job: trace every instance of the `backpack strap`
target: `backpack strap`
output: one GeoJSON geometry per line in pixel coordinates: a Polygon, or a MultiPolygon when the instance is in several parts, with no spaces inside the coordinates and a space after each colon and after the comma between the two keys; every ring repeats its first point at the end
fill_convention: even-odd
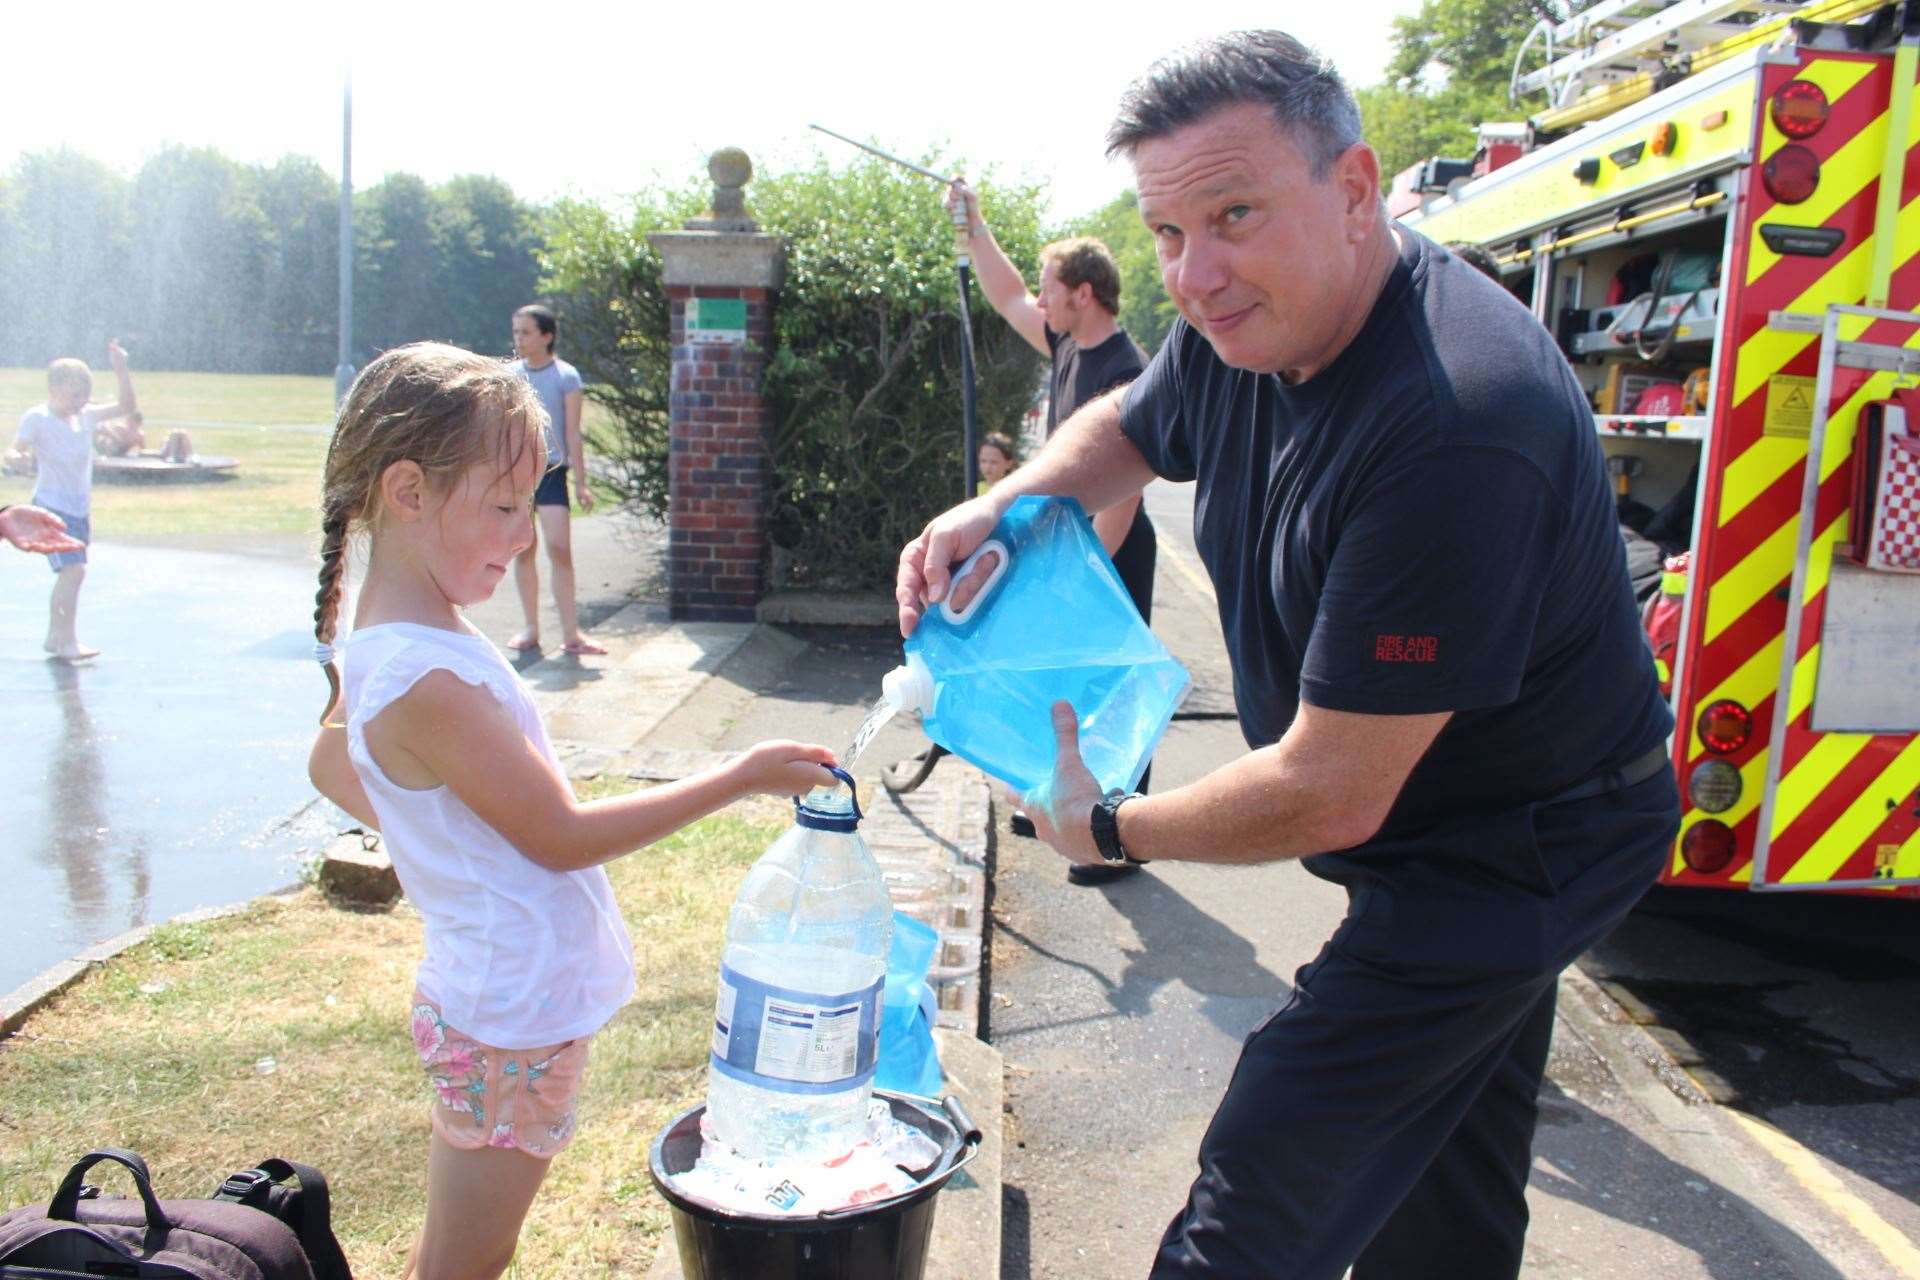
{"type": "Polygon", "coordinates": [[[173,1226],[163,1212],[152,1188],[150,1172],[142,1157],[128,1149],[108,1147],[92,1150],[70,1168],[49,1205],[46,1216],[51,1220],[78,1221],[78,1205],[84,1175],[97,1163],[108,1160],[121,1164],[130,1172],[145,1210],[147,1225],[149,1232],[164,1232],[173,1226]]]}
{"type": "Polygon", "coordinates": [[[271,1193],[275,1185],[295,1178],[298,1186],[298,1219],[287,1224],[293,1228],[318,1280],[351,1280],[351,1272],[342,1249],[331,1229],[330,1194],[325,1176],[314,1167],[277,1157],[268,1157],[252,1168],[230,1175],[212,1198],[232,1201],[270,1212],[271,1193]]]}

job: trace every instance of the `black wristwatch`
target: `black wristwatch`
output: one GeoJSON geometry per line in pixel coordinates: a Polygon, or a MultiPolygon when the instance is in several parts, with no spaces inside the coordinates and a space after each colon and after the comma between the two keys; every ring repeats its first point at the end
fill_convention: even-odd
{"type": "Polygon", "coordinates": [[[1115,788],[1093,804],[1090,817],[1091,833],[1101,858],[1106,864],[1123,864],[1138,861],[1128,855],[1120,841],[1117,825],[1117,812],[1121,805],[1137,797],[1140,793],[1127,793],[1115,788]]]}

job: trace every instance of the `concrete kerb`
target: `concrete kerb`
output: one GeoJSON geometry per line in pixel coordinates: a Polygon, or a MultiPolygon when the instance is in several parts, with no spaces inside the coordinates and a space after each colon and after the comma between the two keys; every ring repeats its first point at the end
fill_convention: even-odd
{"type": "Polygon", "coordinates": [[[103,966],[124,952],[149,940],[159,928],[188,925],[246,913],[261,901],[299,893],[305,886],[297,881],[242,903],[189,910],[162,922],[138,926],[93,945],[76,956],[46,970],[0,998],[0,1040],[14,1035],[32,1016],[97,967],[103,966]]]}

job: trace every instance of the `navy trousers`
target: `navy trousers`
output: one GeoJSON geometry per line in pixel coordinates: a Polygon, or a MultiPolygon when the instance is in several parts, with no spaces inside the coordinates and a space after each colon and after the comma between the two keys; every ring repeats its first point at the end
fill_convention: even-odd
{"type": "Polygon", "coordinates": [[[1153,1279],[1338,1280],[1352,1266],[1354,1280],[1511,1280],[1519,1274],[1527,1216],[1525,1197],[1539,1086],[1547,1058],[1558,975],[1567,963],[1613,928],[1656,877],[1677,828],[1678,801],[1670,771],[1638,785],[1576,804],[1528,807],[1490,819],[1477,833],[1454,828],[1445,849],[1410,845],[1380,854],[1379,875],[1351,884],[1349,914],[1315,960],[1298,972],[1290,1002],[1251,1034],[1199,1151],[1199,1176],[1160,1244],[1153,1279]]]}

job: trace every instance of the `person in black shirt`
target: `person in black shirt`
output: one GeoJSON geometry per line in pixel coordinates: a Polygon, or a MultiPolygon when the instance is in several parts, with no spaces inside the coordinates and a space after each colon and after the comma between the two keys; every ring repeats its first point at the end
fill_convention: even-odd
{"type": "MultiPolygon", "coordinates": [[[[1051,359],[1046,430],[1048,436],[1078,408],[1103,393],[1131,382],[1144,370],[1148,357],[1117,322],[1121,284],[1118,267],[1105,243],[1087,236],[1050,243],[1042,249],[1039,292],[1032,293],[981,215],[977,195],[962,178],[953,183],[947,196],[949,209],[966,208],[971,253],[983,294],[1019,336],[1051,359]]],[[[1158,539],[1137,493],[1095,515],[1095,528],[1133,602],[1150,624],[1158,539]]],[[[1101,884],[1139,870],[1138,861],[1111,865],[1070,865],[1068,877],[1075,884],[1101,884]]],[[[1015,815],[1015,833],[1034,834],[1023,815],[1015,815]]],[[[1151,765],[1138,783],[1141,791],[1148,789],[1151,765]]]]}
{"type": "Polygon", "coordinates": [[[1531,1143],[1560,970],[1613,927],[1652,882],[1678,828],[1678,797],[1664,745],[1673,725],[1639,630],[1591,411],[1550,337],[1510,295],[1453,255],[1385,217],[1376,154],[1360,140],[1358,109],[1331,64],[1281,32],[1243,32],[1204,43],[1158,64],[1129,91],[1108,140],[1130,162],[1179,322],[1140,380],[1081,409],[1044,454],[987,495],[936,518],[903,553],[897,591],[903,634],[931,602],[969,600],[982,573],[954,585],[948,568],[981,543],[1005,505],[1021,493],[1067,493],[1095,510],[1158,476],[1196,481],[1195,540],[1216,590],[1247,754],[1190,785],[1148,797],[1102,796],[1078,756],[1073,708],[1054,708],[1060,755],[1039,834],[1074,862],[1121,856],[1240,863],[1292,858],[1347,889],[1350,910],[1281,1009],[1252,1033],[1206,1137],[1188,1202],[1164,1235],[1151,1275],[1339,1280],[1508,1280],[1521,1268],[1531,1143]]]}

